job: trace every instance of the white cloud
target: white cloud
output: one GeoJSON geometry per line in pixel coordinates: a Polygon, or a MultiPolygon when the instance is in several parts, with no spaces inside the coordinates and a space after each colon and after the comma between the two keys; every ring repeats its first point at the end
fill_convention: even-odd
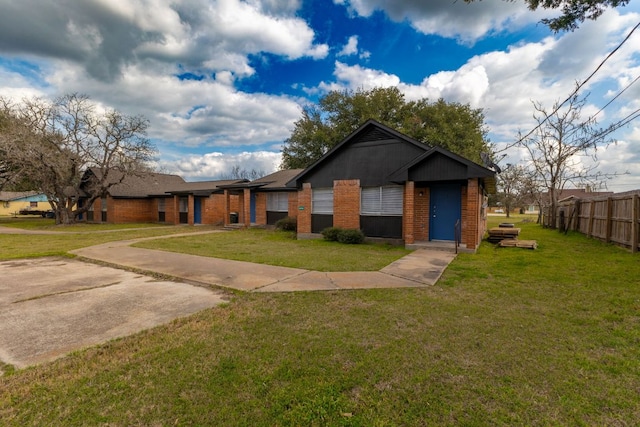
{"type": "Polygon", "coordinates": [[[496,1],[475,1],[469,4],[463,1],[439,0],[422,1],[418,0],[338,0],[333,3],[345,5],[351,13],[364,17],[370,17],[376,10],[383,11],[395,22],[407,21],[417,30],[425,34],[442,36],[457,39],[464,43],[472,43],[488,34],[520,27],[528,23],[536,22],[551,14],[545,11],[532,12],[527,9],[526,5],[520,2],[496,1]]]}
{"type": "Polygon", "coordinates": [[[395,75],[386,73],[382,71],[365,68],[358,65],[351,66],[336,60],[334,74],[337,78],[337,82],[331,83],[321,82],[319,88],[323,91],[350,89],[362,89],[369,90],[378,87],[385,87],[396,86],[401,83],[399,77],[395,75]]]}
{"type": "Polygon", "coordinates": [[[171,0],[144,0],[133,2],[126,0],[97,0],[93,2],[75,2],[70,0],[48,3],[35,0],[24,0],[4,6],[0,19],[0,51],[37,55],[43,58],[60,59],[82,65],[94,79],[113,82],[120,78],[125,67],[147,61],[169,64],[181,63],[188,71],[203,72],[231,71],[243,75],[253,73],[246,56],[266,52],[291,60],[306,57],[317,59],[325,58],[329,50],[327,45],[314,43],[315,34],[308,24],[293,13],[300,6],[298,1],[290,1],[286,3],[231,0],[208,1],[199,0],[177,3],[171,0]],[[30,22],[29,33],[25,34],[22,22],[30,22]]]}
{"type": "Polygon", "coordinates": [[[347,44],[344,45],[342,49],[338,54],[338,56],[347,56],[354,55],[358,53],[358,36],[353,35],[349,37],[347,44]]]}
{"type": "Polygon", "coordinates": [[[263,172],[265,175],[276,171],[281,161],[281,154],[279,153],[264,151],[259,151],[255,152],[244,152],[237,154],[225,154],[218,152],[214,152],[199,156],[187,156],[170,161],[166,161],[160,162],[159,166],[164,172],[181,175],[185,180],[190,181],[217,179],[228,176],[234,166],[238,166],[248,172],[255,170],[257,172],[263,172]]]}

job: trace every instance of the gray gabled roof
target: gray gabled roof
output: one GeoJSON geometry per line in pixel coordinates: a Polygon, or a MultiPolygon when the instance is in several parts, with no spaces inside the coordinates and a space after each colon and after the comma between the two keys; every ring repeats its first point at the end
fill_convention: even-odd
{"type": "Polygon", "coordinates": [[[256,180],[252,181],[253,184],[260,184],[260,189],[269,190],[283,190],[287,189],[287,183],[301,173],[305,169],[289,169],[287,170],[283,170],[277,171],[271,174],[256,180]]]}
{"type": "MultiPolygon", "coordinates": [[[[185,183],[184,179],[177,175],[166,174],[151,172],[146,172],[132,175],[123,176],[122,172],[115,170],[110,170],[108,176],[108,181],[114,184],[109,188],[108,192],[111,197],[118,198],[144,198],[154,194],[163,194],[169,189],[181,185],[185,183]]],[[[102,170],[98,168],[91,168],[90,172],[98,178],[102,177],[102,170]]]]}

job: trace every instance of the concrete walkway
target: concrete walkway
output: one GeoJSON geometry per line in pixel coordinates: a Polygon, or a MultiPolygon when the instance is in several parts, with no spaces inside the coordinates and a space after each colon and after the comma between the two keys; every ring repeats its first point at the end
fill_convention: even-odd
{"type": "MultiPolygon", "coordinates": [[[[210,285],[234,290],[254,292],[279,292],[379,288],[422,287],[433,285],[455,255],[449,252],[420,249],[376,272],[319,272],[130,247],[140,240],[177,237],[169,235],[144,239],[113,242],[71,251],[81,259],[53,258],[24,259],[0,262],[0,377],[5,363],[20,368],[56,359],[72,351],[144,330],[222,303],[227,299],[228,293],[221,289],[211,289],[210,285]],[[140,273],[169,275],[167,280],[146,276],[140,273]],[[104,262],[111,266],[82,262],[82,258],[104,262]],[[179,279],[185,283],[177,283],[170,278],[179,279]],[[135,271],[124,271],[118,267],[124,267],[135,271]]],[[[57,234],[61,232],[40,232],[0,227],[0,234],[57,234]]],[[[195,232],[201,234],[220,231],[195,232]]]]}
{"type": "Polygon", "coordinates": [[[256,292],[278,292],[376,288],[420,287],[434,285],[450,262],[455,258],[455,254],[436,250],[419,249],[376,272],[319,272],[293,268],[281,267],[155,250],[131,247],[137,240],[128,240],[108,243],[72,251],[75,255],[88,259],[147,272],[159,273],[193,283],[217,286],[236,290],[256,292]]]}

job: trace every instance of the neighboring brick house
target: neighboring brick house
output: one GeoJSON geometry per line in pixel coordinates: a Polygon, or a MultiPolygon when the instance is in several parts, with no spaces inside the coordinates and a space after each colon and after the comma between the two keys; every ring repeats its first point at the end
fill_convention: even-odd
{"type": "Polygon", "coordinates": [[[478,247],[486,228],[486,194],[495,191],[495,172],[440,147],[430,147],[373,120],[369,120],[321,158],[290,181],[287,185],[298,190],[298,235],[303,238],[318,233],[330,226],[361,229],[367,237],[393,240],[407,244],[437,240],[456,241],[456,224],[459,224],[459,240],[462,246],[474,251],[478,247]]]}
{"type": "MultiPolygon", "coordinates": [[[[110,178],[114,183],[103,197],[96,200],[83,218],[91,222],[122,223],[147,222],[158,222],[172,224],[223,224],[227,221],[224,216],[225,209],[238,207],[238,197],[225,198],[223,190],[218,186],[247,181],[245,180],[229,180],[194,182],[185,182],[183,178],[175,175],[148,172],[143,174],[123,176],[112,170],[110,178]]],[[[86,185],[90,185],[92,176],[102,173],[97,169],[90,169],[85,176],[86,185]]],[[[85,202],[86,198],[80,198],[80,207],[85,202]]]]}
{"type": "Polygon", "coordinates": [[[165,209],[164,222],[176,224],[196,224],[223,225],[232,221],[228,212],[236,213],[241,210],[242,200],[236,195],[226,193],[223,188],[228,185],[244,183],[249,181],[242,179],[227,180],[187,182],[166,189],[165,203],[159,200],[163,199],[162,195],[156,195],[159,201],[158,209],[159,215],[163,207],[165,209]]]}
{"type": "Polygon", "coordinates": [[[304,170],[303,169],[279,170],[266,176],[250,182],[232,184],[220,186],[227,196],[236,195],[240,200],[237,212],[231,206],[225,214],[227,218],[234,212],[238,213],[238,222],[246,226],[255,225],[264,225],[273,226],[279,220],[288,216],[296,217],[298,211],[297,192],[295,188],[287,187],[288,182],[304,170]]]}

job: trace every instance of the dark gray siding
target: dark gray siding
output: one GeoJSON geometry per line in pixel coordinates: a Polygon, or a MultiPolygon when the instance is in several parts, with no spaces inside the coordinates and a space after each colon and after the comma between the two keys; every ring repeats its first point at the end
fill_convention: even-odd
{"type": "Polygon", "coordinates": [[[428,158],[424,161],[412,168],[409,173],[409,180],[417,182],[449,181],[454,180],[463,180],[468,178],[468,169],[466,165],[439,153],[428,158]]]}
{"type": "Polygon", "coordinates": [[[311,217],[311,223],[312,233],[318,233],[322,232],[325,228],[333,226],[333,215],[321,214],[313,214],[311,217]]]}
{"type": "Polygon", "coordinates": [[[267,224],[270,225],[275,225],[277,221],[284,218],[288,216],[288,212],[267,211],[267,224]]]}
{"type": "Polygon", "coordinates": [[[333,187],[333,180],[360,179],[361,187],[374,186],[380,186],[390,183],[384,179],[390,174],[410,161],[425,152],[428,146],[421,147],[401,141],[378,129],[374,128],[358,137],[336,152],[324,162],[322,166],[312,171],[304,178],[304,182],[310,182],[313,187],[333,187]]]}
{"type": "Polygon", "coordinates": [[[398,239],[402,238],[402,216],[360,216],[360,222],[363,233],[368,237],[389,238],[394,238],[398,239]]]}

